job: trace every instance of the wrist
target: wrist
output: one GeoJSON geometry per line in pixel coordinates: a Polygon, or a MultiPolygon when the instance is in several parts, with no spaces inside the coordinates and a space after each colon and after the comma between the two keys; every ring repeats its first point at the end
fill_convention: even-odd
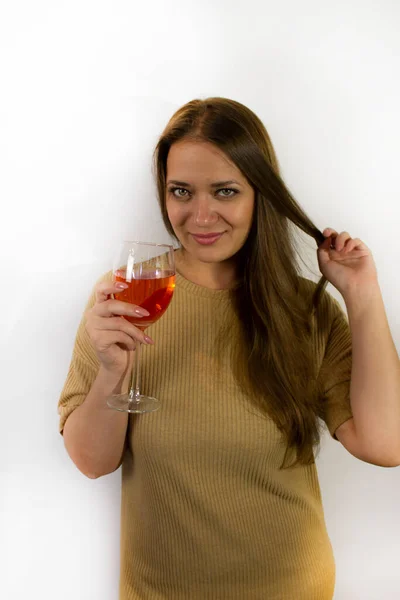
{"type": "Polygon", "coordinates": [[[104,365],[101,365],[98,372],[97,378],[97,382],[101,388],[105,395],[117,394],[121,393],[121,389],[123,384],[125,373],[127,371],[121,372],[106,368],[104,365]]]}
{"type": "Polygon", "coordinates": [[[347,311],[349,315],[360,316],[365,312],[371,311],[377,306],[382,304],[383,300],[381,291],[379,285],[374,285],[360,291],[354,290],[344,296],[347,311]]]}

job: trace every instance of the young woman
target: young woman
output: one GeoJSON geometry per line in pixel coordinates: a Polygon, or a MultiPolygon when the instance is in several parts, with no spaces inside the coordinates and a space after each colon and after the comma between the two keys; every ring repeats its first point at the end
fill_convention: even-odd
{"type": "Polygon", "coordinates": [[[60,428],[70,457],[82,472],[92,479],[113,472],[122,464],[122,499],[120,600],[192,599],[332,600],[335,580],[335,563],[325,522],[315,461],[322,425],[357,458],[374,464],[391,467],[400,463],[399,426],[400,366],[385,316],[373,256],[362,241],[331,229],[319,231],[292,197],[281,178],[277,158],[264,125],[254,113],[240,103],[222,98],[190,101],[172,116],[155,149],[155,168],[161,212],[168,232],[180,243],[175,253],[177,274],[175,294],[165,315],[144,333],[119,316],[141,310],[111,297],[118,289],[109,272],[96,284],[78,331],[68,376],[59,402],[60,428]],[[107,408],[107,397],[127,390],[136,340],[144,343],[141,370],[142,390],[163,400],[161,409],[151,414],[130,415],[107,408]],[[316,240],[319,267],[323,275],[318,285],[300,275],[296,260],[293,223],[316,240]],[[328,280],[343,294],[348,310],[349,322],[337,301],[325,289],[328,280]]]}

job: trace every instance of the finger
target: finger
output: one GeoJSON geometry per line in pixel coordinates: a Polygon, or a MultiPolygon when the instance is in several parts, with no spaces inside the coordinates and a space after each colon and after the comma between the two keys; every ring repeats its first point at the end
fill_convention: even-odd
{"type": "Polygon", "coordinates": [[[101,317],[94,317],[92,323],[92,328],[96,330],[103,331],[109,331],[111,330],[122,331],[131,337],[138,340],[142,341],[143,338],[142,331],[140,330],[128,321],[118,316],[116,317],[111,317],[105,319],[101,317]]]}
{"type": "Polygon", "coordinates": [[[323,230],[323,234],[326,239],[320,247],[323,250],[335,249],[335,242],[337,238],[338,234],[339,235],[337,231],[331,228],[327,228],[323,230]]]}
{"type": "Polygon", "coordinates": [[[328,230],[324,230],[323,234],[325,237],[324,241],[320,244],[319,243],[318,249],[321,250],[329,250],[334,248],[334,237],[331,235],[326,235],[326,233],[324,233],[328,230]]]}
{"type": "Polygon", "coordinates": [[[120,332],[128,336],[132,339],[139,341],[140,343],[153,345],[154,341],[142,331],[131,324],[127,321],[118,317],[108,319],[100,318],[94,319],[89,328],[91,339],[98,344],[100,343],[104,335],[108,336],[110,332],[120,332]]]}
{"type": "Polygon", "coordinates": [[[345,246],[343,251],[345,252],[349,252],[353,250],[354,249],[363,249],[363,242],[358,238],[354,238],[347,242],[345,246]]]}
{"type": "Polygon", "coordinates": [[[347,241],[351,239],[351,237],[349,233],[345,231],[340,233],[340,235],[336,238],[335,245],[335,250],[339,252],[343,249],[347,241]]]}
{"type": "Polygon", "coordinates": [[[101,353],[107,352],[110,347],[115,344],[122,345],[124,349],[126,349],[130,351],[136,349],[136,342],[130,336],[123,332],[114,330],[116,331],[110,331],[102,332],[101,335],[93,335],[92,340],[95,345],[97,351],[101,353]]]}
{"type": "Polygon", "coordinates": [[[328,236],[334,235],[332,236],[338,235],[338,232],[335,230],[331,228],[326,228],[325,230],[324,228],[323,235],[326,237],[330,237],[328,236]]]}
{"type": "Polygon", "coordinates": [[[93,307],[93,312],[98,316],[104,317],[121,316],[144,317],[149,316],[150,313],[145,309],[136,305],[124,302],[117,300],[112,299],[99,303],[93,307]]]}
{"type": "Polygon", "coordinates": [[[102,282],[97,285],[95,294],[96,300],[99,303],[108,300],[110,295],[120,292],[123,290],[128,288],[128,285],[121,282],[111,282],[102,282]]]}

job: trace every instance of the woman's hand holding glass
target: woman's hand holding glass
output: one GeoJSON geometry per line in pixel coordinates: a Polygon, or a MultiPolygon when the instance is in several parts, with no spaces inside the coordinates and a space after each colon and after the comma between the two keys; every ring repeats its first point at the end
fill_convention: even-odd
{"type": "Polygon", "coordinates": [[[123,376],[130,364],[130,351],[135,350],[130,389],[128,393],[116,394],[107,399],[107,406],[123,412],[138,413],[153,412],[159,408],[160,400],[140,393],[140,349],[142,343],[149,344],[155,343],[143,331],[161,318],[169,306],[175,287],[175,273],[174,250],[171,245],[126,241],[121,244],[114,258],[113,275],[113,283],[99,283],[96,288],[96,301],[94,307],[87,312],[87,331],[101,364],[110,372],[123,376]]]}
{"type": "Polygon", "coordinates": [[[129,286],[116,282],[100,282],[95,289],[95,295],[96,301],[93,307],[86,312],[86,329],[97,356],[104,369],[114,375],[120,377],[124,374],[129,364],[130,356],[129,352],[135,350],[137,343],[154,344],[153,340],[126,319],[120,319],[121,315],[138,319],[149,316],[149,312],[141,307],[133,304],[114,299],[111,295],[119,293],[129,286]]]}

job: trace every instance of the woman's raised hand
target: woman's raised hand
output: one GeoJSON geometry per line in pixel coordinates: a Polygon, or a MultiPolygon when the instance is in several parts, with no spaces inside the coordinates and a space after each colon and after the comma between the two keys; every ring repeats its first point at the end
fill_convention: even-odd
{"type": "Polygon", "coordinates": [[[121,293],[122,285],[118,282],[100,282],[95,289],[96,302],[93,307],[86,312],[86,330],[100,362],[106,370],[111,371],[116,374],[121,375],[125,372],[129,364],[129,351],[135,350],[137,342],[148,344],[155,343],[139,329],[121,316],[128,316],[138,318],[144,317],[149,315],[148,311],[138,306],[111,298],[111,294],[121,293]]]}

